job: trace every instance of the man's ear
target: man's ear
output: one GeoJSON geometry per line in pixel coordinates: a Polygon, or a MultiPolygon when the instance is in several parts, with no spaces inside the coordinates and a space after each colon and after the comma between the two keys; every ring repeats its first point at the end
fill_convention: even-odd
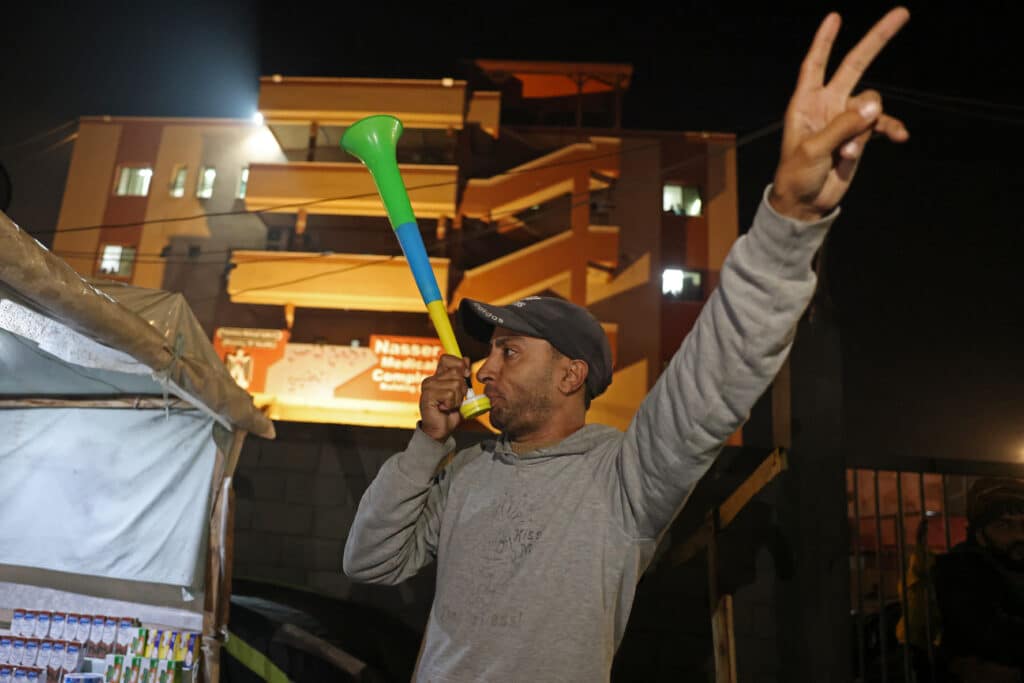
{"type": "Polygon", "coordinates": [[[567,362],[563,367],[563,372],[562,377],[559,383],[559,388],[564,394],[569,395],[574,393],[584,386],[589,372],[588,364],[584,360],[574,359],[567,362]]]}

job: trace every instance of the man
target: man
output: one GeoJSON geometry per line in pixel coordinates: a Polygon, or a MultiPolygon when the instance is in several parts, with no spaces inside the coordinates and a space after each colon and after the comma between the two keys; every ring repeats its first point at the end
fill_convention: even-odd
{"type": "Polygon", "coordinates": [[[435,478],[435,467],[456,448],[451,435],[461,421],[458,410],[470,371],[468,360],[442,356],[436,374],[422,383],[421,420],[407,449],[388,460],[364,495],[345,547],[344,570],[353,580],[398,584],[435,558],[438,562],[436,590],[416,677],[418,681],[607,681],[613,656],[623,636],[638,581],[665,530],[696,483],[774,377],[788,353],[796,325],[816,286],[810,263],[834,218],[868,140],[875,133],[901,143],[909,136],[901,122],[882,114],[878,93],[851,94],[864,69],[910,16],[902,7],[886,15],[849,54],[826,85],[824,69],[841,20],[833,13],[824,20],[804,61],[785,119],[780,163],[750,232],[736,242],[722,270],[719,284],[696,325],[624,433],[602,425],[584,425],[587,406],[611,383],[612,371],[608,343],[598,323],[585,310],[554,298],[528,298],[505,308],[466,301],[459,310],[468,333],[491,340],[490,354],[478,373],[492,404],[491,423],[503,431],[500,438],[459,452],[435,478]]]}
{"type": "Polygon", "coordinates": [[[949,669],[950,680],[965,683],[1024,682],[1024,482],[1012,479],[983,478],[976,481],[968,492],[967,509],[968,525],[967,540],[937,559],[934,573],[935,591],[942,619],[941,658],[949,669]]]}

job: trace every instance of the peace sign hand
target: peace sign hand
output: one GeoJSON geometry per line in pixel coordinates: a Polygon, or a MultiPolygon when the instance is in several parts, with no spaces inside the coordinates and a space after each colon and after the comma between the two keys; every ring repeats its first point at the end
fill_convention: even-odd
{"type": "Polygon", "coordinates": [[[811,47],[802,64],[796,88],[785,115],[781,153],[769,202],[779,213],[798,220],[813,221],[820,219],[836,206],[848,190],[867,141],[874,132],[896,142],[905,142],[910,135],[901,121],[882,113],[881,99],[877,92],[867,91],[851,97],[852,91],[867,68],[881,50],[909,19],[909,12],[900,6],[886,14],[845,57],[830,82],[824,83],[825,71],[831,49],[840,25],[840,16],[834,13],[828,15],[819,27],[811,47]]]}

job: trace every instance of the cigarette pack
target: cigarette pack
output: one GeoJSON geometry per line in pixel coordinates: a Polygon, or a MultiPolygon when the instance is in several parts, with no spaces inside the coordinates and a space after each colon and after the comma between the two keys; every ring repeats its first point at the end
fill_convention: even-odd
{"type": "Polygon", "coordinates": [[[126,654],[130,646],[136,628],[132,619],[124,618],[120,618],[118,623],[113,646],[113,652],[117,654],[126,654]]]}
{"type": "Polygon", "coordinates": [[[156,683],[182,683],[182,663],[171,660],[160,660],[158,670],[158,679],[156,683]]]}
{"type": "Polygon", "coordinates": [[[36,625],[37,612],[33,610],[25,610],[22,624],[21,635],[25,637],[30,637],[34,636],[36,625]]]}
{"type": "Polygon", "coordinates": [[[65,649],[65,657],[63,670],[68,673],[73,673],[78,672],[84,658],[80,645],[76,642],[68,643],[65,649]]]}
{"type": "Polygon", "coordinates": [[[40,639],[44,639],[50,636],[52,613],[45,611],[38,611],[36,619],[36,627],[32,637],[40,639]]]}
{"type": "Polygon", "coordinates": [[[24,634],[22,632],[25,614],[25,609],[14,609],[11,625],[11,636],[20,636],[24,634]]]}
{"type": "Polygon", "coordinates": [[[51,641],[52,649],[47,669],[56,676],[63,669],[66,659],[66,648],[68,644],[66,641],[61,640],[57,641],[51,641]]]}
{"type": "Polygon", "coordinates": [[[7,662],[13,666],[20,666],[24,657],[25,641],[22,637],[12,638],[11,652],[7,662]]]}
{"type": "Polygon", "coordinates": [[[22,657],[21,665],[27,667],[35,667],[38,656],[39,648],[39,640],[32,638],[25,638],[25,648],[22,657]]]}
{"type": "Polygon", "coordinates": [[[87,645],[92,626],[92,615],[79,615],[78,622],[78,627],[76,633],[72,639],[83,648],[87,645]]]}
{"type": "Polygon", "coordinates": [[[44,669],[48,669],[52,655],[53,643],[49,640],[39,642],[39,650],[35,666],[44,669]]]}
{"type": "Polygon", "coordinates": [[[108,654],[105,658],[105,681],[112,683],[120,683],[123,677],[124,656],[120,654],[108,654]]]}
{"type": "Polygon", "coordinates": [[[67,617],[67,613],[55,612],[51,618],[49,637],[53,640],[63,639],[65,635],[65,628],[67,617]]]}
{"type": "Polygon", "coordinates": [[[134,630],[128,651],[125,655],[132,656],[138,655],[140,656],[144,654],[147,647],[149,636],[149,630],[145,628],[140,627],[134,630]]]}
{"type": "Polygon", "coordinates": [[[140,655],[144,657],[157,657],[163,637],[163,630],[157,629],[152,629],[149,633],[149,637],[147,641],[145,649],[140,655]]]}

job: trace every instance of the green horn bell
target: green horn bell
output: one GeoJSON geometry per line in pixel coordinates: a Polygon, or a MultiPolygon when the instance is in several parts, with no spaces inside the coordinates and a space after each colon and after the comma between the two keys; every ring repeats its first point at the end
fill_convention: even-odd
{"type": "Polygon", "coordinates": [[[361,119],[346,130],[340,142],[342,149],[354,156],[366,165],[377,186],[393,229],[415,220],[410,201],[400,174],[396,155],[397,143],[403,133],[402,121],[392,116],[384,115],[377,115],[361,119]]]}

